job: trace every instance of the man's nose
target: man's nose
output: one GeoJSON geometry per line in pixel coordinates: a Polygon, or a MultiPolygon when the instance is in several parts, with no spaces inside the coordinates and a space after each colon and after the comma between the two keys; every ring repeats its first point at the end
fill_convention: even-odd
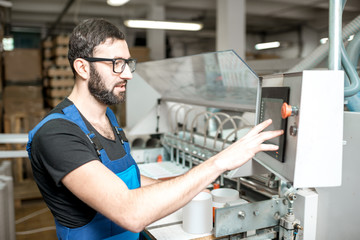
{"type": "Polygon", "coordinates": [[[125,66],[124,70],[120,75],[121,78],[124,79],[128,80],[132,79],[132,74],[130,68],[128,64],[125,64],[125,66]]]}

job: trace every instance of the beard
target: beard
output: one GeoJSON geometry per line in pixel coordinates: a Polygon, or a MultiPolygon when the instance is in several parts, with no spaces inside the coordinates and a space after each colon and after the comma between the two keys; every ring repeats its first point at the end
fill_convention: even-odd
{"type": "Polygon", "coordinates": [[[126,98],[126,92],[121,92],[117,95],[115,95],[113,91],[114,87],[110,90],[106,89],[105,84],[102,78],[98,72],[92,64],[90,64],[90,79],[88,83],[88,88],[92,96],[100,102],[106,105],[115,105],[120,103],[124,103],[126,98]]]}

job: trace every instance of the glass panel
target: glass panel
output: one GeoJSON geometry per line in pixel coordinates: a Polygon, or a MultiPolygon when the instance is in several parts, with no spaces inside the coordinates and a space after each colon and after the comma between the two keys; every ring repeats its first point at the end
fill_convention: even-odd
{"type": "Polygon", "coordinates": [[[255,111],[257,89],[259,78],[239,56],[233,51],[222,51],[220,52],[208,53],[184,57],[139,63],[137,66],[136,72],[161,95],[164,100],[193,104],[232,110],[255,111]]]}

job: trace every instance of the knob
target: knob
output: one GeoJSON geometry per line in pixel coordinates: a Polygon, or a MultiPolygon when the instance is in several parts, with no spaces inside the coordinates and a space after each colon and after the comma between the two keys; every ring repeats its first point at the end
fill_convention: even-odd
{"type": "Polygon", "coordinates": [[[283,119],[286,119],[287,117],[297,115],[298,111],[298,108],[294,106],[289,105],[285,102],[284,102],[281,109],[281,114],[283,119]]]}
{"type": "Polygon", "coordinates": [[[298,131],[298,130],[297,126],[291,126],[290,129],[290,135],[292,136],[296,136],[298,131]]]}

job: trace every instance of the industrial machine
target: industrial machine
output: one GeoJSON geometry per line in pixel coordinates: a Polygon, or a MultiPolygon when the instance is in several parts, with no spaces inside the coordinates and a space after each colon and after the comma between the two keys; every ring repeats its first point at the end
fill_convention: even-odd
{"type": "MultiPolygon", "coordinates": [[[[248,202],[240,205],[227,205],[223,208],[216,208],[213,235],[217,237],[230,237],[234,239],[337,239],[337,230],[344,231],[345,227],[338,225],[331,238],[325,229],[331,215],[326,209],[330,200],[322,197],[317,191],[322,191],[324,196],[335,189],[343,189],[343,159],[346,154],[344,144],[351,145],[360,143],[352,135],[357,133],[347,129],[354,124],[344,124],[348,118],[360,119],[360,116],[344,114],[344,71],[315,70],[258,77],[234,51],[223,51],[184,57],[143,63],[139,64],[133,80],[128,83],[127,109],[142,109],[129,112],[127,118],[127,134],[131,141],[146,136],[153,136],[160,140],[162,149],[166,154],[161,163],[155,163],[163,167],[161,171],[168,171],[171,177],[182,173],[206,160],[246,134],[252,126],[268,118],[274,119],[270,129],[283,129],[285,134],[271,142],[280,146],[278,152],[261,152],[239,169],[224,173],[217,181],[221,187],[230,187],[239,190],[243,199],[248,202]],[[140,94],[142,101],[136,100],[140,94]]],[[[357,230],[347,229],[345,235],[354,236],[357,230]]],[[[359,177],[351,176],[351,184],[359,177]]],[[[355,221],[355,215],[348,218],[350,222],[355,221]]],[[[154,159],[139,162],[158,162],[154,159]]],[[[140,164],[140,169],[144,168],[145,164],[140,164]]],[[[341,210],[332,210],[337,214],[341,210]]]]}
{"type": "MultiPolygon", "coordinates": [[[[134,136],[147,134],[160,137],[162,145],[168,154],[167,163],[180,167],[185,171],[206,160],[246,134],[253,125],[270,118],[274,121],[269,130],[276,129],[284,129],[284,135],[268,141],[279,146],[279,150],[275,152],[260,152],[250,161],[240,168],[222,174],[217,181],[223,187],[232,187],[239,191],[242,199],[247,200],[239,204],[227,204],[215,210],[213,236],[222,239],[271,239],[292,240],[297,239],[312,240],[359,239],[357,223],[360,212],[357,207],[359,194],[357,183],[360,179],[357,169],[359,169],[360,123],[360,80],[355,68],[359,61],[360,37],[360,15],[342,29],[341,11],[347,1],[329,0],[329,45],[321,46],[286,73],[259,77],[234,51],[225,51],[139,64],[134,80],[129,83],[128,109],[143,109],[127,116],[127,121],[130,135],[134,136]],[[315,68],[328,54],[329,70],[304,70],[315,68]],[[354,38],[346,51],[343,42],[353,34],[354,38]],[[144,98],[138,106],[132,105],[139,94],[144,98]]],[[[178,171],[174,175],[182,173],[178,171]]]]}

